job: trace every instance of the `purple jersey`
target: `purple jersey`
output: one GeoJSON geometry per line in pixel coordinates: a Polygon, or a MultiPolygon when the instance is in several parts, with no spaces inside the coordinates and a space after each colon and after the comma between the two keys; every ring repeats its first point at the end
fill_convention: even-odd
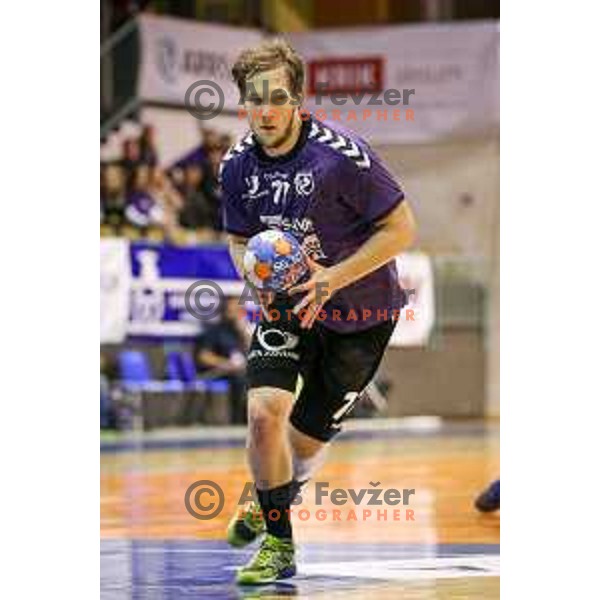
{"type": "MultiPolygon", "coordinates": [[[[268,228],[287,230],[298,239],[309,256],[324,266],[334,265],[356,252],[375,231],[376,223],[398,205],[405,198],[401,188],[369,146],[355,134],[334,123],[320,122],[312,118],[305,121],[297,144],[287,155],[268,157],[250,132],[226,153],[221,166],[224,226],[227,232],[246,237],[250,237],[268,228]]],[[[324,307],[327,317],[323,324],[332,329],[342,332],[356,331],[370,327],[393,316],[393,312],[401,308],[404,297],[399,285],[395,262],[390,262],[351,285],[337,291],[324,307]]]]}
{"type": "Polygon", "coordinates": [[[160,206],[149,193],[142,191],[133,191],[127,199],[127,205],[125,210],[125,214],[127,218],[131,223],[140,227],[145,227],[162,222],[163,212],[160,206]]]}

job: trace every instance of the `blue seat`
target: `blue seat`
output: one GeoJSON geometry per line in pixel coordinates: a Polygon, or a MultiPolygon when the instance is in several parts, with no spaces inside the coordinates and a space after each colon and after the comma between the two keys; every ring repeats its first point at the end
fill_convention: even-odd
{"type": "Polygon", "coordinates": [[[135,350],[125,350],[119,353],[118,360],[121,380],[130,383],[137,383],[142,384],[147,381],[152,379],[151,371],[149,362],[146,356],[143,352],[135,350]]]}
{"type": "Polygon", "coordinates": [[[185,388],[183,384],[180,380],[171,380],[165,381],[154,379],[150,363],[147,356],[144,352],[137,350],[124,350],[119,353],[118,360],[121,382],[122,387],[128,391],[174,392],[181,391],[185,388]]]}
{"type": "Polygon", "coordinates": [[[230,386],[228,381],[223,379],[213,379],[211,380],[206,380],[206,388],[208,392],[227,394],[230,386]]]}
{"type": "Polygon", "coordinates": [[[170,381],[183,381],[182,376],[180,362],[180,353],[176,351],[170,351],[166,356],[165,370],[166,378],[170,381]]]}
{"type": "Polygon", "coordinates": [[[193,357],[190,352],[180,352],[179,355],[181,376],[183,381],[187,383],[191,383],[197,381],[197,371],[195,362],[193,357]]]}
{"type": "Polygon", "coordinates": [[[198,375],[193,355],[187,351],[169,351],[165,357],[165,369],[166,381],[158,381],[152,378],[152,371],[149,360],[145,353],[135,350],[126,350],[120,354],[119,359],[124,389],[141,395],[145,392],[191,392],[186,401],[180,408],[180,412],[171,414],[164,413],[158,423],[149,416],[150,429],[153,425],[171,424],[173,419],[179,424],[187,425],[202,422],[226,423],[230,418],[224,414],[221,405],[220,410],[212,401],[228,395],[230,386],[228,381],[222,378],[198,375]]]}
{"type": "Polygon", "coordinates": [[[212,378],[209,376],[203,376],[198,374],[195,361],[191,352],[185,351],[179,352],[171,352],[167,357],[167,372],[172,369],[174,373],[178,369],[178,374],[175,378],[182,382],[188,389],[195,391],[206,391],[216,393],[227,393],[229,389],[229,384],[226,380],[219,378],[212,378]]]}
{"type": "Polygon", "coordinates": [[[206,390],[205,382],[197,377],[198,376],[194,359],[191,353],[186,351],[180,351],[182,352],[172,353],[177,355],[178,378],[188,390],[202,392],[206,390]]]}

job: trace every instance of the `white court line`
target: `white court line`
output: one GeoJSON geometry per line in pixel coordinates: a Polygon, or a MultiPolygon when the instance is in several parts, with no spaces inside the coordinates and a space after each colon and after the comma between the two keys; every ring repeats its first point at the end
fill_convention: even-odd
{"type": "Polygon", "coordinates": [[[500,576],[500,555],[486,555],[480,554],[444,557],[407,558],[391,560],[377,560],[370,562],[347,561],[301,564],[298,570],[301,575],[334,576],[338,578],[366,578],[392,580],[396,581],[407,580],[442,579],[455,578],[500,576]]]}

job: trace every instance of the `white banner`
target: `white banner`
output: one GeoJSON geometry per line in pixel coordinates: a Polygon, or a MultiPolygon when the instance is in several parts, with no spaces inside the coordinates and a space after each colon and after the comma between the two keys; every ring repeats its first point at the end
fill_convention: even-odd
{"type": "Polygon", "coordinates": [[[401,254],[396,260],[400,283],[408,295],[408,305],[402,309],[400,318],[390,341],[391,346],[423,346],[427,344],[435,323],[435,305],[433,271],[431,260],[427,255],[416,252],[401,254]]]}
{"type": "MultiPolygon", "coordinates": [[[[422,143],[453,136],[497,134],[499,121],[499,27],[493,22],[398,26],[301,32],[289,34],[288,39],[305,61],[307,97],[304,107],[325,119],[338,121],[375,143],[422,143]],[[317,95],[318,85],[323,86],[322,98],[317,95]],[[340,95],[332,100],[329,94],[334,92],[340,95]]],[[[142,100],[163,102],[196,110],[201,107],[212,109],[221,102],[224,109],[237,112],[239,108],[239,93],[230,76],[231,66],[240,50],[265,40],[265,35],[258,30],[199,23],[172,18],[144,15],[139,18],[141,46],[141,59],[138,94],[142,100]]]]}
{"type": "Polygon", "coordinates": [[[339,117],[340,122],[367,138],[368,142],[387,143],[422,143],[453,135],[479,134],[497,131],[499,122],[499,29],[496,23],[474,23],[476,24],[426,25],[347,29],[294,33],[288,36],[291,43],[302,56],[307,68],[308,109],[312,112],[321,110],[329,120],[339,117]],[[326,95],[318,104],[316,93],[319,84],[341,94],[338,106],[326,95]],[[342,103],[341,97],[352,93],[359,102],[350,99],[342,103]]]}
{"type": "Polygon", "coordinates": [[[130,304],[131,270],[130,266],[129,243],[126,239],[101,238],[100,244],[100,343],[120,343],[124,341],[127,334],[130,304]]]}
{"type": "MultiPolygon", "coordinates": [[[[163,102],[171,104],[185,106],[186,91],[196,82],[205,80],[216,83],[223,91],[225,108],[238,111],[239,93],[231,78],[230,68],[241,49],[258,44],[265,37],[259,30],[200,23],[172,18],[144,15],[139,17],[139,25],[141,49],[141,65],[138,81],[138,95],[142,100],[163,102]]],[[[215,91],[208,88],[199,98],[200,102],[209,104],[218,101],[215,91]]],[[[202,90],[194,87],[191,99],[202,90]]]]}

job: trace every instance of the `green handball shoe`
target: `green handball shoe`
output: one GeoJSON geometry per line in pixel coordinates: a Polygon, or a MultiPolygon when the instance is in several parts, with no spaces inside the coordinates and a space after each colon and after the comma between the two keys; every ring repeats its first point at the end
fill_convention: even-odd
{"type": "Polygon", "coordinates": [[[258,503],[253,501],[249,501],[242,507],[240,507],[229,523],[227,531],[227,538],[228,542],[231,546],[239,548],[244,547],[256,540],[261,535],[266,531],[264,520],[262,516],[261,509],[258,503]]]}
{"type": "Polygon", "coordinates": [[[238,584],[245,585],[256,585],[272,583],[278,580],[293,577],[296,573],[296,567],[294,557],[295,552],[292,540],[281,539],[267,533],[259,549],[247,565],[238,569],[236,579],[238,584]]]}

